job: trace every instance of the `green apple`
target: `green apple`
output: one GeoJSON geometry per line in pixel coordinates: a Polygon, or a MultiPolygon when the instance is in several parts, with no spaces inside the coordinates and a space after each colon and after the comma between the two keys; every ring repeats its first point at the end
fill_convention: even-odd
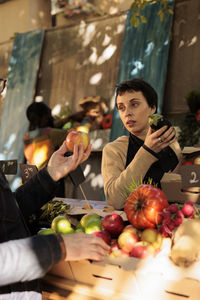
{"type": "Polygon", "coordinates": [[[101,217],[95,213],[89,213],[85,215],[81,218],[80,223],[83,228],[85,228],[88,222],[92,220],[99,220],[97,221],[101,220],[101,217]]]}
{"type": "Polygon", "coordinates": [[[146,230],[145,228],[141,234],[141,240],[144,241],[151,243],[152,243],[156,242],[158,233],[159,233],[156,229],[152,228],[147,228],[146,230]]]}
{"type": "Polygon", "coordinates": [[[51,224],[51,228],[54,232],[62,234],[66,234],[74,232],[73,227],[72,229],[70,221],[66,218],[66,217],[62,215],[57,215],[59,216],[56,216],[53,220],[51,224]]]}
{"type": "Polygon", "coordinates": [[[50,228],[43,228],[39,230],[37,234],[42,235],[46,235],[56,233],[50,228]]]}
{"type": "Polygon", "coordinates": [[[99,219],[90,219],[92,220],[88,221],[85,227],[85,233],[90,234],[94,232],[102,230],[101,229],[101,220],[99,219]]]}
{"type": "Polygon", "coordinates": [[[145,228],[141,234],[141,240],[144,241],[151,243],[151,244],[154,248],[155,249],[157,250],[161,248],[162,243],[163,239],[161,233],[157,230],[153,228],[147,228],[146,230],[145,228]]]}

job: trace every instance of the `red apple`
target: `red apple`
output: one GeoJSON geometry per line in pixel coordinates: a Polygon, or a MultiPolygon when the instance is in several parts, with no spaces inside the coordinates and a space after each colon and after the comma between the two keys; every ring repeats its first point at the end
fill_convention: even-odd
{"type": "Polygon", "coordinates": [[[119,235],[118,240],[119,247],[123,250],[129,253],[130,253],[132,249],[139,240],[139,236],[136,233],[132,232],[126,231],[124,232],[123,232],[119,235]]]}
{"type": "Polygon", "coordinates": [[[130,255],[131,257],[135,257],[138,258],[143,259],[150,255],[151,254],[152,254],[148,247],[150,244],[146,242],[142,242],[144,241],[136,243],[134,247],[132,249],[130,255]]]}
{"type": "Polygon", "coordinates": [[[114,243],[111,242],[111,246],[109,256],[112,257],[129,257],[129,253],[125,252],[124,250],[120,249],[117,241],[112,242],[114,243]]]}
{"type": "Polygon", "coordinates": [[[102,231],[98,231],[91,233],[103,239],[105,242],[106,243],[109,245],[111,244],[111,236],[109,232],[101,230],[102,231]]]}
{"type": "Polygon", "coordinates": [[[122,231],[124,227],[124,222],[122,218],[119,214],[113,213],[114,214],[109,214],[105,216],[102,220],[102,229],[108,231],[111,235],[113,237],[117,237],[122,231]]]}
{"type": "Polygon", "coordinates": [[[90,141],[89,136],[88,134],[84,132],[78,131],[72,130],[74,131],[70,131],[67,136],[65,142],[66,140],[66,145],[69,151],[73,152],[75,143],[76,144],[78,145],[82,143],[83,143],[84,149],[85,151],[88,146],[90,141]]]}

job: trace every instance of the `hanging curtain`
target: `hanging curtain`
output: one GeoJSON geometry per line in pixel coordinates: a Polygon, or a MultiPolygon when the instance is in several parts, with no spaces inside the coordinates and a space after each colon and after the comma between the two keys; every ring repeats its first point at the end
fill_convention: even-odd
{"type": "MultiPolygon", "coordinates": [[[[24,159],[23,142],[24,133],[28,130],[28,121],[26,117],[26,109],[33,100],[35,95],[35,90],[37,75],[39,68],[41,51],[44,35],[44,30],[37,30],[25,33],[18,34],[15,38],[9,66],[7,90],[3,105],[0,130],[0,160],[6,160],[17,159],[18,163],[22,163],[24,159]]],[[[9,178],[8,178],[12,189],[14,190],[20,184],[20,175],[18,174],[9,178]]]]}
{"type": "MultiPolygon", "coordinates": [[[[132,12],[128,10],[121,56],[119,70],[118,83],[136,77],[141,77],[154,87],[158,94],[158,113],[161,113],[165,81],[167,69],[168,56],[170,43],[170,37],[173,15],[171,14],[166,14],[162,22],[157,14],[161,7],[161,5],[157,3],[146,7],[142,12],[147,19],[147,23],[141,24],[136,28],[130,24],[130,20],[132,12]]],[[[112,129],[111,130],[110,141],[114,141],[117,137],[128,134],[127,130],[123,130],[123,126],[116,108],[114,108],[113,115],[112,129]]],[[[170,9],[174,10],[174,1],[169,1],[170,9]]]]}

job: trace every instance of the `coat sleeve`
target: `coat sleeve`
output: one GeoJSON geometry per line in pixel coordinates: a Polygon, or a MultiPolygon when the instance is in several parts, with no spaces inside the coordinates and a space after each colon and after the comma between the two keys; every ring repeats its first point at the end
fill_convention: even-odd
{"type": "Polygon", "coordinates": [[[128,137],[123,136],[117,139],[117,140],[106,145],[103,150],[102,163],[102,168],[101,168],[104,185],[104,190],[106,198],[106,201],[116,209],[121,209],[124,207],[127,191],[127,189],[133,182],[138,183],[143,179],[151,165],[158,159],[148,152],[142,147],[139,149],[131,163],[125,169],[126,160],[128,145],[128,137]]]}
{"type": "Polygon", "coordinates": [[[59,182],[57,182],[53,181],[53,180],[48,173],[46,168],[44,168],[35,175],[28,181],[16,190],[15,195],[19,206],[25,218],[33,214],[42,206],[53,198],[57,189],[59,186],[59,182]]]}
{"type": "Polygon", "coordinates": [[[43,235],[33,236],[33,237],[5,242],[0,244],[0,268],[1,272],[0,281],[0,286],[2,286],[18,282],[30,281],[42,277],[54,264],[58,263],[62,256],[62,251],[59,242],[55,234],[49,235],[43,235]]]}

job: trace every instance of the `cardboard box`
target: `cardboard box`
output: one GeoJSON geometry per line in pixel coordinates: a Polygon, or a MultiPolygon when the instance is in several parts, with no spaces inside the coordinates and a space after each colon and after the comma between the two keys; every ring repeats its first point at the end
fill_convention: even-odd
{"type": "Polygon", "coordinates": [[[168,202],[171,202],[184,203],[187,201],[191,201],[195,203],[199,203],[200,201],[200,193],[195,190],[197,189],[193,190],[192,188],[188,188],[187,190],[183,190],[182,185],[182,179],[180,174],[170,173],[165,173],[161,181],[161,187],[167,198],[168,202]]]}
{"type": "Polygon", "coordinates": [[[196,157],[199,156],[200,156],[200,147],[184,147],[182,151],[183,157],[183,162],[187,160],[189,160],[193,162],[196,157]]]}
{"type": "MultiPolygon", "coordinates": [[[[77,284],[82,284],[82,293],[85,287],[90,288],[90,294],[96,295],[94,299],[107,299],[109,298],[123,300],[129,299],[140,300],[183,300],[188,299],[195,300],[199,300],[200,290],[200,263],[196,263],[189,268],[181,268],[174,265],[168,257],[169,251],[165,249],[154,258],[150,257],[145,259],[127,258],[108,258],[101,262],[92,262],[85,260],[67,263],[63,262],[57,265],[53,272],[62,279],[62,288],[65,284],[68,286],[67,282],[73,272],[74,280],[77,284]],[[71,267],[71,271],[67,275],[67,269],[69,272],[68,263],[71,267]]],[[[54,282],[59,285],[58,277],[57,276],[54,282]]]]}
{"type": "MultiPolygon", "coordinates": [[[[192,165],[187,165],[181,166],[179,174],[171,173],[165,173],[161,181],[161,187],[163,191],[166,195],[169,202],[174,202],[183,203],[187,201],[191,201],[195,203],[200,203],[200,165],[194,164],[192,165]]],[[[194,159],[200,155],[200,147],[186,147],[182,150],[183,158],[183,162],[188,161],[194,162],[194,159]]]]}

